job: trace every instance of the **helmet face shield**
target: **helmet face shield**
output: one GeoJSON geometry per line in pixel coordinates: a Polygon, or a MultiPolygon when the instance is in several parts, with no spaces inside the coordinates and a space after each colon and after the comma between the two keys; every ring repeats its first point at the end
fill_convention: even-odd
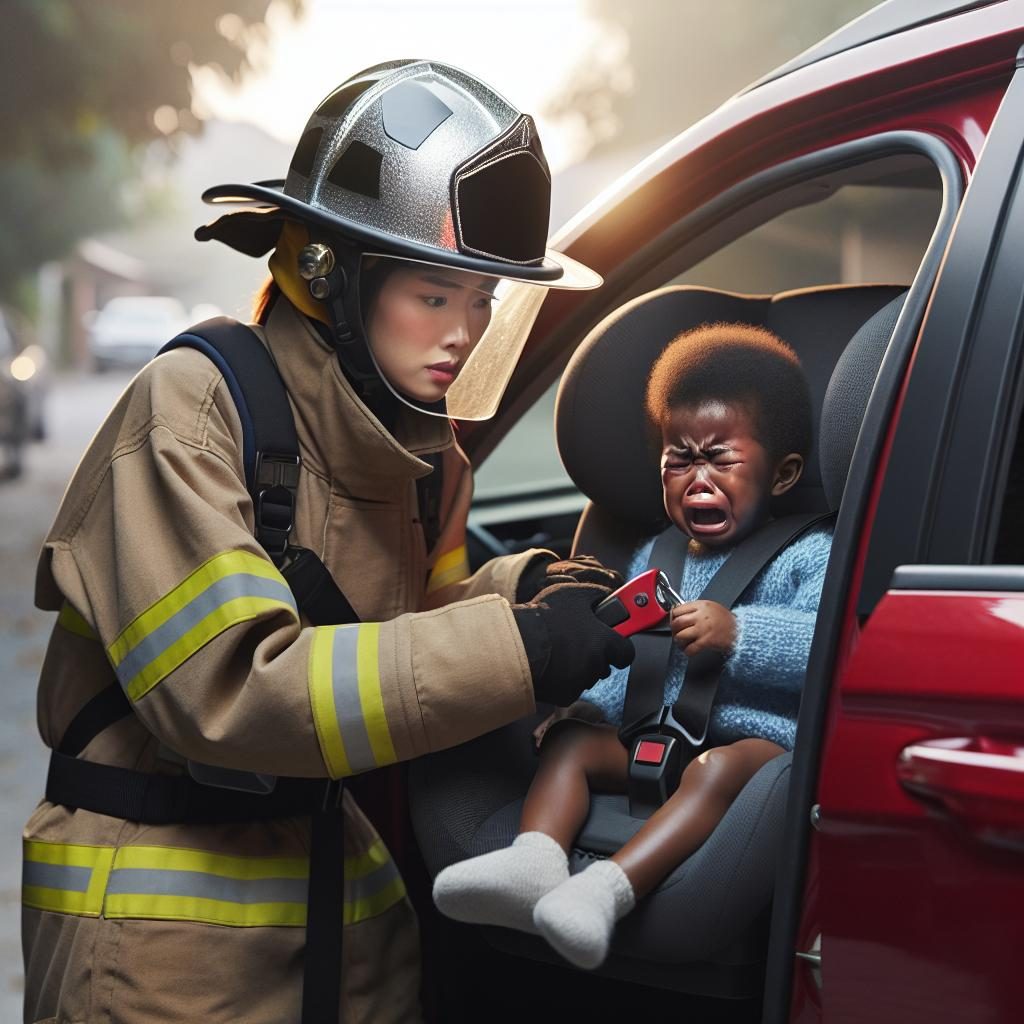
{"type": "Polygon", "coordinates": [[[385,383],[402,402],[426,414],[468,420],[486,420],[495,413],[548,290],[547,286],[382,255],[365,256],[360,274],[364,328],[373,360],[385,383]]]}

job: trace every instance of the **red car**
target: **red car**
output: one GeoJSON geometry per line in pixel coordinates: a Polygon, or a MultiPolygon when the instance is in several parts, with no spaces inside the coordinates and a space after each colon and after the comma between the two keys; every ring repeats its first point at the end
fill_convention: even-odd
{"type": "MultiPolygon", "coordinates": [[[[735,97],[655,154],[577,217],[554,242],[605,276],[603,289],[549,296],[497,418],[465,429],[461,441],[478,466],[495,451],[492,467],[522,444],[512,425],[552,388],[570,358],[557,413],[562,454],[575,480],[501,489],[501,475],[484,466],[473,524],[477,558],[537,541],[565,549],[616,513],[587,502],[613,466],[623,465],[620,491],[634,486],[619,449],[633,436],[613,415],[583,410],[594,352],[610,352],[628,368],[633,337],[611,313],[631,301],[664,316],[678,316],[677,329],[712,311],[777,326],[800,353],[823,415],[818,492],[806,488],[801,501],[837,509],[834,544],[803,696],[791,769],[778,780],[784,808],[759,866],[768,883],[748,883],[752,866],[731,850],[747,832],[728,817],[712,839],[699,882],[683,868],[648,899],[690,909],[619,930],[607,965],[592,975],[572,971],[529,936],[457,927],[432,915],[425,877],[420,892],[434,1019],[631,1019],[920,1022],[1017,1021],[1022,1015],[1016,972],[1024,949],[1024,451],[1020,434],[1024,373],[1024,3],[890,0],[735,97]]],[[[510,764],[531,758],[528,723],[413,766],[410,783],[415,839],[403,821],[380,823],[412,878],[420,857],[430,873],[508,832],[524,788],[510,764]]],[[[536,467],[554,442],[533,440],[528,457],[536,467]]],[[[621,386],[642,386],[640,356],[621,386]]]]}

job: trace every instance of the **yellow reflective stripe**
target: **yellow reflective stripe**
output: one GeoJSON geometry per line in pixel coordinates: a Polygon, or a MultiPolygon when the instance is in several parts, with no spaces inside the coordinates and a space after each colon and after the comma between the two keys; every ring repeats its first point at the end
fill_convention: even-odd
{"type": "Polygon", "coordinates": [[[133,702],[138,700],[209,642],[234,625],[257,618],[262,612],[291,607],[285,602],[268,598],[245,597],[232,600],[224,603],[139,672],[123,684],[128,696],[133,702]]]}
{"type": "Polygon", "coordinates": [[[427,593],[429,594],[444,587],[467,578],[471,575],[466,546],[463,544],[439,557],[432,570],[427,585],[427,593]]]}
{"type": "Polygon", "coordinates": [[[388,886],[368,897],[352,901],[346,900],[344,907],[343,924],[348,925],[355,924],[381,914],[404,898],[406,892],[402,877],[396,877],[388,886]]]}
{"type": "Polygon", "coordinates": [[[397,759],[385,714],[379,670],[379,645],[380,623],[367,623],[360,626],[357,653],[357,665],[359,692],[366,729],[377,766],[382,766],[394,763],[397,759]]]}
{"type": "Polygon", "coordinates": [[[309,868],[308,857],[239,857],[171,847],[134,846],[121,848],[114,859],[104,910],[105,917],[192,921],[241,927],[276,926],[304,926],[306,919],[306,896],[309,868]],[[218,889],[238,895],[237,899],[217,898],[218,889]]]}
{"type": "Polygon", "coordinates": [[[323,757],[330,777],[339,778],[353,774],[341,736],[334,697],[333,676],[333,641],[334,627],[316,627],[311,647],[309,670],[309,690],[315,726],[323,757]]]}
{"type": "Polygon", "coordinates": [[[64,601],[57,619],[57,624],[67,631],[84,638],[97,641],[97,635],[81,614],[68,603],[64,601]]]}
{"type": "Polygon", "coordinates": [[[254,554],[239,550],[233,550],[214,555],[192,572],[184,581],[138,616],[128,625],[108,648],[110,659],[115,665],[120,663],[128,652],[142,640],[184,607],[217,580],[236,573],[245,573],[283,582],[283,578],[271,562],[254,554]]]}
{"type": "Polygon", "coordinates": [[[213,639],[236,624],[253,619],[266,612],[287,608],[298,619],[294,598],[281,574],[267,560],[243,551],[228,551],[209,559],[183,582],[130,624],[109,647],[108,652],[121,685],[131,700],[136,701],[213,639]]]}
{"type": "Polygon", "coordinates": [[[363,854],[349,857],[345,857],[345,879],[357,879],[362,878],[391,862],[391,857],[383,841],[378,838],[363,854]]]}
{"type": "Polygon", "coordinates": [[[23,845],[24,866],[22,896],[24,905],[37,909],[82,916],[99,917],[102,911],[104,895],[114,856],[114,848],[24,840],[23,845]]]}
{"type": "Polygon", "coordinates": [[[309,864],[307,857],[250,857],[225,855],[184,848],[156,846],[127,846],[119,848],[114,868],[156,869],[203,872],[243,880],[273,877],[286,878],[308,878],[309,864]]]}
{"type": "MultiPolygon", "coordinates": [[[[305,857],[238,857],[188,849],[153,846],[101,847],[25,840],[25,878],[47,881],[45,885],[26,884],[23,889],[23,904],[38,909],[83,916],[185,921],[243,927],[305,927],[309,860],[305,857]],[[239,898],[216,898],[222,892],[239,898]]],[[[405,897],[405,886],[383,842],[378,839],[365,853],[345,858],[346,893],[342,912],[344,924],[354,924],[383,913],[405,897]]]]}
{"type": "Polygon", "coordinates": [[[314,636],[309,663],[309,689],[315,727],[328,774],[335,778],[394,763],[397,759],[386,716],[379,672],[380,623],[364,623],[358,625],[319,627],[314,636]]]}

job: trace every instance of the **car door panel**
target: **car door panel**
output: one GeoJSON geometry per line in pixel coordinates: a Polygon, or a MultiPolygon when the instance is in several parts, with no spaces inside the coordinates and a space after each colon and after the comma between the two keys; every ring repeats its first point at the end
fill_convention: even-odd
{"type": "Polygon", "coordinates": [[[874,1021],[1011,1021],[1017,1012],[1019,951],[1024,943],[1024,638],[1024,568],[1017,575],[1018,590],[991,589],[993,581],[1005,587],[1007,572],[975,571],[969,589],[923,589],[950,584],[944,567],[928,566],[897,577],[896,584],[915,588],[889,590],[866,626],[842,682],[838,725],[830,740],[821,785],[822,1000],[826,1021],[863,1020],[865,992],[870,988],[874,1021]]]}

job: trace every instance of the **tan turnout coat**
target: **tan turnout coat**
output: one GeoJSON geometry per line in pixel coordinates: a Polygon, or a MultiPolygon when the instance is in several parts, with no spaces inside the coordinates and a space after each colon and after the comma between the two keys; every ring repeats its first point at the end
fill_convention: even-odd
{"type": "MultiPolygon", "coordinates": [[[[117,677],[135,712],[92,739],[82,758],[148,772],[181,773],[183,760],[280,776],[342,777],[460,743],[533,710],[529,666],[508,604],[529,554],[495,560],[469,577],[463,540],[472,480],[446,421],[404,409],[390,434],[355,396],[313,325],[282,297],[262,332],[292,399],[302,458],[293,542],[318,553],[361,617],[360,625],[313,627],[300,619],[285,581],[254,539],[252,507],[244,482],[240,420],[220,371],[200,353],[185,348],[161,356],[139,373],[101,427],[72,479],[40,558],[37,586],[38,607],[59,613],[42,671],[38,708],[41,737],[54,748],[83,704],[117,677]],[[420,455],[445,451],[442,535],[429,553],[418,520],[415,480],[430,470],[420,455]]],[[[309,841],[308,817],[247,824],[147,826],[42,802],[25,827],[24,941],[27,1021],[287,1024],[299,1021],[309,841]]],[[[419,1021],[419,951],[415,918],[394,863],[373,829],[347,793],[345,935],[341,1015],[347,1024],[419,1021]]]]}

